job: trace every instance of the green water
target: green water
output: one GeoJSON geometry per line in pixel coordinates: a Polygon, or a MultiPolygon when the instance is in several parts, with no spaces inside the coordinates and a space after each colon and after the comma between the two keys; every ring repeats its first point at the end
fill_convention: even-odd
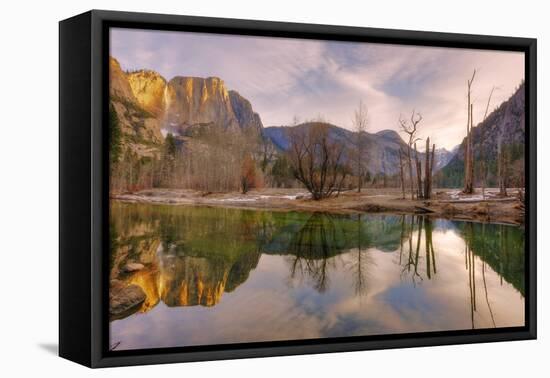
{"type": "Polygon", "coordinates": [[[277,212],[200,207],[139,205],[114,203],[111,208],[111,278],[140,286],[146,295],[144,304],[133,313],[110,323],[110,341],[116,350],[297,339],[519,326],[524,326],[524,230],[513,226],[459,222],[416,216],[366,214],[360,215],[332,215],[317,213],[277,212]],[[141,263],[145,268],[126,274],[123,268],[130,262],[141,263]]]}

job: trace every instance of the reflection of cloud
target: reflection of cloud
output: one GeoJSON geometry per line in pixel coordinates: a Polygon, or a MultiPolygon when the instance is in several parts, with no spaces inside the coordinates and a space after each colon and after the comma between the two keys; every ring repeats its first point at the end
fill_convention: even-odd
{"type": "Polygon", "coordinates": [[[289,124],[295,114],[301,119],[310,119],[320,114],[332,122],[350,129],[353,110],[361,98],[369,105],[371,120],[370,130],[397,129],[397,120],[400,113],[407,115],[414,109],[421,112],[425,118],[420,132],[421,137],[431,136],[437,145],[450,148],[460,142],[464,134],[466,100],[465,95],[466,81],[474,69],[479,69],[474,88],[474,120],[481,121],[489,91],[493,85],[500,87],[493,97],[493,108],[509,97],[523,78],[524,64],[522,53],[355,43],[173,32],[113,29],[111,33],[111,54],[117,58],[125,69],[147,68],[156,70],[168,79],[177,76],[220,76],[230,89],[234,89],[250,100],[266,126],[289,124]]]}

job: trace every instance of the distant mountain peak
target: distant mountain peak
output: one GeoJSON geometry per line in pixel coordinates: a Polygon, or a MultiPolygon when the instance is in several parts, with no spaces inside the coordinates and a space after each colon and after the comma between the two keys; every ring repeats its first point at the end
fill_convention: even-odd
{"type": "Polygon", "coordinates": [[[377,135],[385,138],[400,139],[401,139],[400,135],[394,130],[386,129],[376,132],[375,135],[377,135]]]}

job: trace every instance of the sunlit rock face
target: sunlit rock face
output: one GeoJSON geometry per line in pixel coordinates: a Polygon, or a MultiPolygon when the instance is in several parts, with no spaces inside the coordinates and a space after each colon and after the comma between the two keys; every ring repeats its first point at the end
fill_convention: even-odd
{"type": "Polygon", "coordinates": [[[131,88],[132,92],[140,106],[145,110],[157,117],[162,117],[164,112],[164,95],[166,84],[166,80],[161,75],[154,71],[146,70],[138,70],[140,71],[131,72],[127,74],[129,84],[131,88]]]}
{"type": "Polygon", "coordinates": [[[153,114],[144,109],[134,94],[126,73],[122,71],[118,62],[115,58],[110,58],[110,103],[117,116],[122,135],[121,142],[123,151],[129,149],[141,157],[149,157],[158,156],[160,150],[155,146],[161,144],[163,140],[159,119],[153,114]]]}
{"type": "Polygon", "coordinates": [[[168,84],[165,96],[166,107],[165,114],[165,128],[181,135],[186,128],[193,125],[206,124],[214,124],[228,130],[237,131],[239,128],[239,123],[233,111],[227,90],[224,83],[221,79],[214,77],[205,78],[191,77],[174,77],[168,84]]]}
{"type": "Polygon", "coordinates": [[[127,99],[129,101],[135,101],[132,90],[128,81],[125,73],[123,72],[119,63],[115,58],[110,57],[109,62],[109,70],[110,90],[110,94],[111,98],[127,99]]]}
{"type": "Polygon", "coordinates": [[[140,157],[158,157],[160,146],[164,139],[161,130],[182,136],[201,131],[204,126],[213,126],[226,131],[260,135],[263,127],[260,116],[254,112],[249,101],[235,91],[229,91],[222,79],[215,77],[206,78],[177,76],[168,81],[157,72],[149,70],[140,70],[129,72],[124,72],[116,58],[110,57],[110,102],[117,114],[123,135],[122,141],[124,151],[128,146],[140,157]]]}

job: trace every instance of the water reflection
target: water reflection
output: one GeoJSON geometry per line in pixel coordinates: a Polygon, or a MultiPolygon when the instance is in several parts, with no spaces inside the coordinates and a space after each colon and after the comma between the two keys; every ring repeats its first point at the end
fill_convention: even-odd
{"type": "Polygon", "coordinates": [[[111,224],[111,265],[110,276],[112,284],[137,285],[144,293],[144,301],[121,316],[112,316],[111,339],[122,349],[286,339],[523,325],[524,265],[524,232],[511,226],[457,222],[410,215],[333,215],[318,213],[275,212],[204,208],[113,204],[111,224]],[[300,330],[291,325],[291,318],[307,322],[300,330]],[[267,323],[270,312],[281,314],[267,323]]]}

